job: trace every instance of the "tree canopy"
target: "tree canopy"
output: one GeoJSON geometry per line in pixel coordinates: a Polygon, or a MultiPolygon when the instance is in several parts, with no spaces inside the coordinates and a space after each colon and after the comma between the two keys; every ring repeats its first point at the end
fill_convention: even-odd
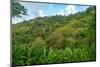
{"type": "Polygon", "coordinates": [[[26,10],[24,6],[20,4],[21,3],[15,0],[12,0],[12,16],[15,17],[21,17],[22,15],[26,15],[27,13],[27,8],[26,10]]]}

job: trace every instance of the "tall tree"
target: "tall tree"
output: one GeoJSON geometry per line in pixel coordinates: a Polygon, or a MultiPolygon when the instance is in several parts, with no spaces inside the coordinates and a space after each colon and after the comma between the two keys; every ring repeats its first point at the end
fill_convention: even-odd
{"type": "Polygon", "coordinates": [[[26,8],[17,1],[16,0],[12,0],[12,16],[15,17],[21,17],[22,15],[26,15],[27,13],[27,9],[24,9],[26,8]]]}

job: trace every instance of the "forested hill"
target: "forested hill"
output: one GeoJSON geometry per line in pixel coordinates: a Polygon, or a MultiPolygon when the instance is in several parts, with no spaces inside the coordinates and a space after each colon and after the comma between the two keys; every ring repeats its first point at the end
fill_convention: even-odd
{"type": "MultiPolygon", "coordinates": [[[[70,37],[83,37],[83,36],[80,35],[84,35],[85,38],[86,33],[87,34],[91,32],[90,31],[93,32],[90,30],[88,31],[88,28],[93,26],[94,26],[93,29],[94,32],[95,30],[95,7],[89,7],[86,11],[77,13],[73,15],[65,16],[57,16],[43,17],[39,17],[28,21],[24,21],[20,23],[14,24],[12,25],[12,29],[14,30],[12,30],[14,38],[18,38],[19,42],[18,40],[19,44],[27,43],[26,42],[28,41],[30,43],[34,41],[38,36],[40,39],[43,38],[43,40],[54,40],[57,36],[57,39],[59,39],[58,37],[60,37],[62,35],[67,38],[67,36],[70,37]],[[54,39],[49,39],[52,38],[53,38],[54,36],[54,39]],[[59,34],[58,36],[56,35],[59,34]],[[87,32],[84,32],[85,31],[87,32]],[[82,33],[83,32],[85,33],[82,33]]],[[[13,41],[14,45],[16,42],[13,41]]],[[[91,29],[93,28],[89,28],[91,29]]]]}
{"type": "MultiPolygon", "coordinates": [[[[14,54],[12,55],[17,56],[18,54],[16,52],[17,50],[23,49],[24,52],[27,53],[27,51],[25,52],[24,48],[30,47],[28,48],[33,49],[32,47],[41,48],[42,50],[42,47],[48,49],[48,48],[52,49],[56,49],[56,48],[60,50],[64,50],[67,48],[71,48],[67,50],[72,50],[74,54],[73,55],[77,55],[78,59],[75,59],[75,56],[72,57],[70,56],[72,59],[70,60],[64,59],[69,62],[77,61],[86,61],[95,60],[96,54],[95,49],[96,41],[95,43],[96,27],[96,11],[95,13],[96,7],[93,6],[86,9],[86,11],[82,12],[81,12],[67,16],[57,16],[59,15],[54,16],[38,17],[37,18],[26,21],[20,22],[22,23],[12,24],[12,43],[14,54]],[[82,56],[81,58],[79,57],[78,56],[81,56],[81,52],[84,51],[82,56]],[[76,51],[80,53],[79,54],[74,52],[76,51]],[[77,50],[74,51],[74,49],[75,49],[77,50]],[[23,47],[26,46],[28,47],[23,47]],[[86,51],[85,49],[86,47],[86,51]],[[18,46],[18,49],[17,48],[18,46]],[[83,60],[82,59],[83,57],[83,60]]],[[[42,61],[37,57],[38,61],[37,59],[38,62],[35,62],[35,60],[29,63],[30,64],[34,64],[49,63],[50,58],[47,63],[44,59],[45,58],[41,58],[43,59],[42,61]]],[[[53,59],[50,63],[55,63],[59,60],[60,56],[58,59],[58,60],[53,59]]],[[[17,65],[22,63],[18,62],[17,64],[16,60],[14,60],[12,63],[17,65]]],[[[47,56],[49,57],[49,49],[48,52],[47,56]]],[[[58,56],[61,54],[54,54],[58,56]]],[[[16,57],[13,58],[16,59],[18,58],[16,57]]],[[[52,55],[54,55],[51,51],[52,55]]],[[[65,61],[60,61],[62,62],[64,62],[65,61]]],[[[54,56],[50,57],[51,58],[54,56]]],[[[56,51],[55,53],[57,53],[56,51]]],[[[30,58],[32,58],[31,56],[30,58]]],[[[26,56],[27,58],[27,55],[26,56]]]]}

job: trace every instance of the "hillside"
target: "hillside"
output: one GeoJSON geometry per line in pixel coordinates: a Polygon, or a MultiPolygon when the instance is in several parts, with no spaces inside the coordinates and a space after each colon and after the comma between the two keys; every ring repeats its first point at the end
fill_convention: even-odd
{"type": "Polygon", "coordinates": [[[20,22],[22,23],[12,24],[12,49],[13,65],[28,65],[39,64],[56,63],[72,62],[91,61],[95,61],[96,59],[96,11],[95,13],[96,8],[92,6],[92,7],[87,8],[87,10],[83,12],[81,12],[67,16],[62,16],[58,15],[54,16],[38,17],[37,18],[26,21],[20,22]]]}

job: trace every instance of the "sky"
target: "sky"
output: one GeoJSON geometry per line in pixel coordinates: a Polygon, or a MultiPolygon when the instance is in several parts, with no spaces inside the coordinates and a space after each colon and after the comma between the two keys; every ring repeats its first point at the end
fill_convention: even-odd
{"type": "Polygon", "coordinates": [[[25,20],[33,19],[37,17],[41,17],[50,16],[58,15],[67,16],[71,14],[75,14],[75,13],[84,11],[90,6],[82,5],[76,5],[62,4],[46,3],[37,3],[31,2],[33,3],[29,2],[20,2],[20,4],[22,4],[27,10],[27,15],[21,15],[23,16],[21,18],[17,18],[19,17],[12,18],[12,23],[15,24],[21,22],[25,20]]]}

